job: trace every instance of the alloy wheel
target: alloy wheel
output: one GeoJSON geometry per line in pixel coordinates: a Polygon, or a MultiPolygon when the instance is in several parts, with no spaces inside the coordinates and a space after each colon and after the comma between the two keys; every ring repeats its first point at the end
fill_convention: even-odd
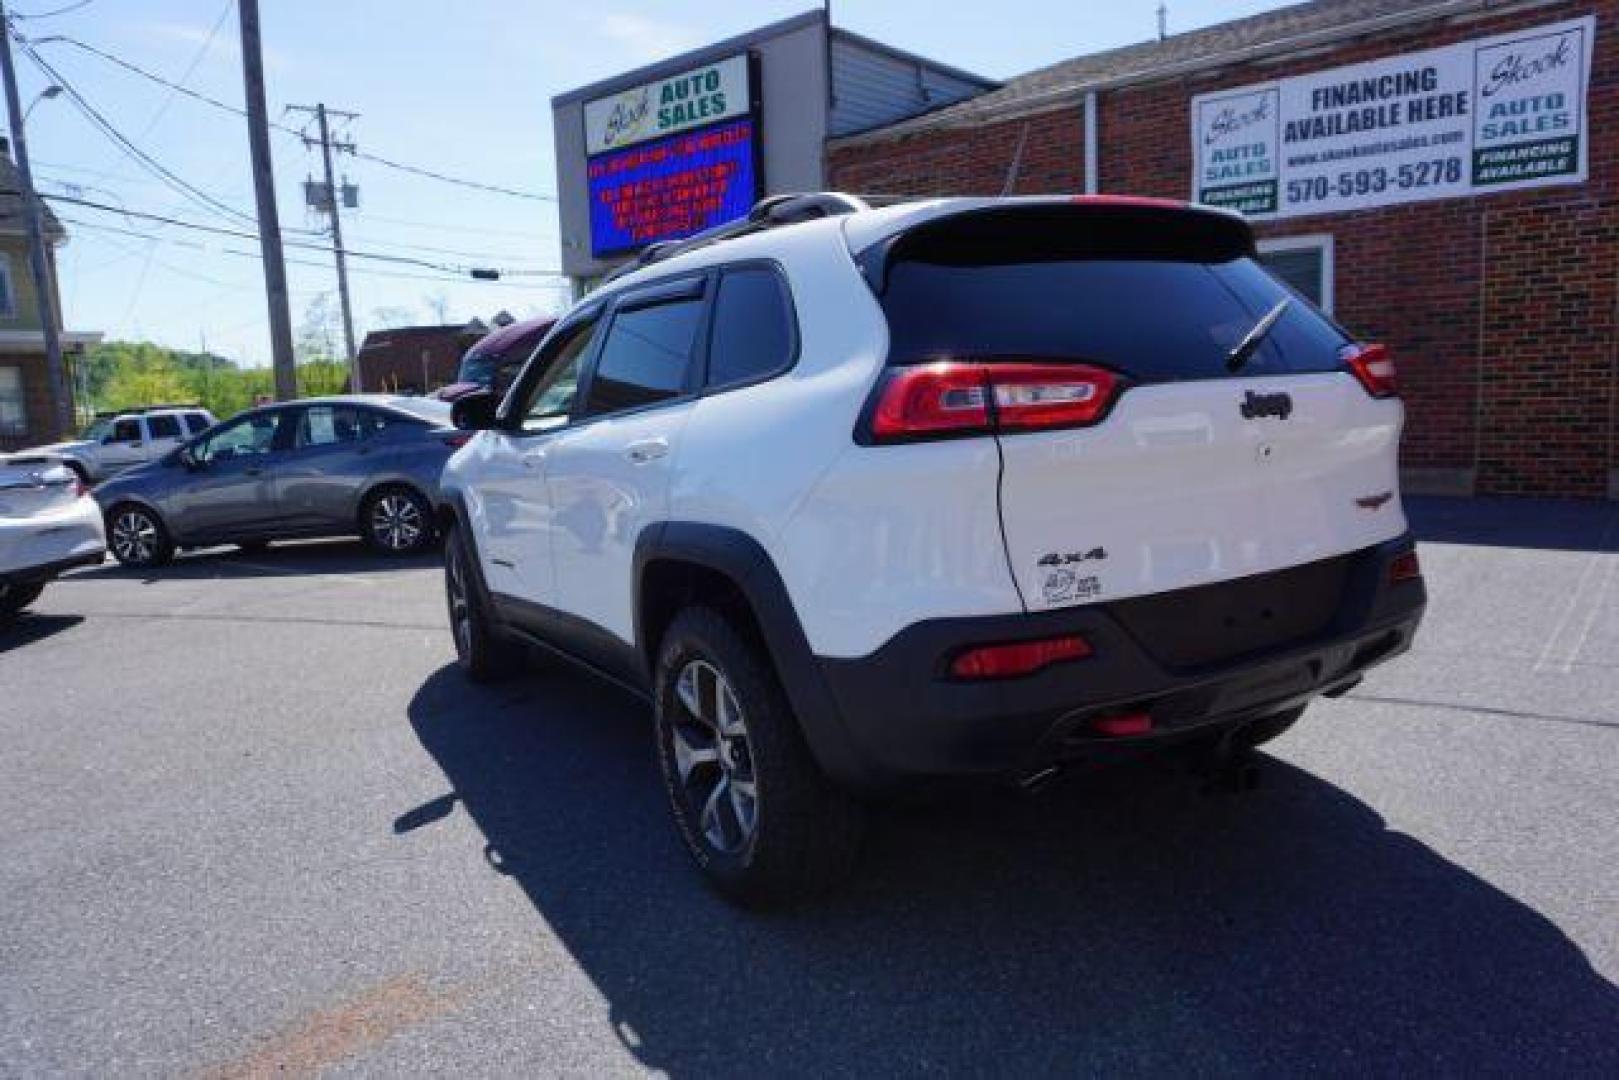
{"type": "Polygon", "coordinates": [[[419,543],[424,531],[422,510],[410,496],[400,493],[387,493],[377,500],[371,511],[371,525],[374,536],[387,548],[394,551],[403,551],[411,549],[419,543]]]}
{"type": "Polygon", "coordinates": [[[159,547],[159,529],[156,521],[146,511],[131,509],[120,512],[114,520],[111,541],[114,554],[120,561],[134,565],[143,565],[153,560],[159,547]]]}
{"type": "Polygon", "coordinates": [[[745,717],[733,690],[723,674],[707,660],[690,660],[680,672],[675,685],[678,707],[669,727],[680,790],[705,839],[718,853],[739,854],[751,843],[758,824],[758,791],[745,717]]]}

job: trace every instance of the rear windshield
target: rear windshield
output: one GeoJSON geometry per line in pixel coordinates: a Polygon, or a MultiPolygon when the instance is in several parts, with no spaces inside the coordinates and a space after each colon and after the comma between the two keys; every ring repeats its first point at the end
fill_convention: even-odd
{"type": "Polygon", "coordinates": [[[1327,371],[1339,367],[1338,351],[1348,340],[1340,328],[1273,277],[1253,257],[1251,241],[1242,225],[1173,210],[1024,209],[962,215],[905,235],[885,253],[881,270],[863,257],[868,278],[874,280],[891,332],[890,363],[909,364],[945,359],[1067,359],[1103,365],[1142,382],[1228,377],[1226,355],[1270,309],[1286,297],[1291,304],[1241,372],[1242,376],[1327,371]]]}

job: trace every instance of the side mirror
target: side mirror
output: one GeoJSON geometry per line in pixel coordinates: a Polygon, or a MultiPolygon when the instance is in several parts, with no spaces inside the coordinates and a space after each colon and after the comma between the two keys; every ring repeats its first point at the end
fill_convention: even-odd
{"type": "Polygon", "coordinates": [[[478,390],[457,398],[452,404],[451,420],[456,429],[471,431],[489,430],[497,426],[497,414],[500,398],[490,390],[478,390]]]}

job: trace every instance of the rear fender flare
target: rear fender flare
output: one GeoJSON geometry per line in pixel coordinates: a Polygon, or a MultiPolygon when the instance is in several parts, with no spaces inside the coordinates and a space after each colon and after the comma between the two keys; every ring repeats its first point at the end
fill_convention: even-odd
{"type": "Polygon", "coordinates": [[[688,522],[667,522],[646,527],[637,539],[633,560],[636,650],[654,678],[658,642],[647,640],[642,590],[649,565],[663,560],[692,564],[723,575],[735,585],[750,608],[761,633],[763,645],[791,705],[805,739],[822,770],[837,781],[858,782],[861,771],[858,758],[779,571],[763,545],[743,531],[730,527],[688,522]]]}

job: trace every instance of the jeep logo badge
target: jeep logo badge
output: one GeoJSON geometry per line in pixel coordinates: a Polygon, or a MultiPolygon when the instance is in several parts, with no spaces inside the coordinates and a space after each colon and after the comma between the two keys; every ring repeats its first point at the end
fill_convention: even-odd
{"type": "Polygon", "coordinates": [[[1290,415],[1294,406],[1291,397],[1286,393],[1258,394],[1249,390],[1240,404],[1240,412],[1246,419],[1255,419],[1271,416],[1285,421],[1290,415]]]}

